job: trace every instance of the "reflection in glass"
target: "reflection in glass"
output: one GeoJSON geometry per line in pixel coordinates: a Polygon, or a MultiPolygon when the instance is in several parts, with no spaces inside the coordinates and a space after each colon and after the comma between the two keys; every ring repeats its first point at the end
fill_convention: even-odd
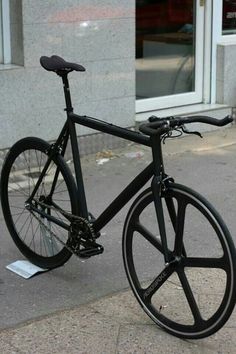
{"type": "Polygon", "coordinates": [[[194,91],[195,87],[195,0],[136,0],[136,93],[137,99],[143,99],[153,97],[157,97],[181,93],[194,91]]]}
{"type": "Polygon", "coordinates": [[[226,35],[231,34],[236,34],[236,1],[230,0],[223,0],[223,4],[222,23],[222,34],[226,35]]]}
{"type": "Polygon", "coordinates": [[[3,61],[3,50],[2,35],[2,5],[1,0],[0,1],[0,63],[4,62],[3,61]]]}

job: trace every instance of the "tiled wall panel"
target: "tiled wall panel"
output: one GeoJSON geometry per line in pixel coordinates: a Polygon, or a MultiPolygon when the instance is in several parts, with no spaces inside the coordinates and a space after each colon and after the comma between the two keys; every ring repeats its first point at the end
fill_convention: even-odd
{"type": "MultiPolygon", "coordinates": [[[[85,73],[74,72],[69,75],[74,108],[76,113],[88,114],[125,127],[134,126],[135,105],[135,0],[56,0],[52,1],[36,0],[22,0],[22,22],[24,65],[8,70],[0,70],[0,95],[1,99],[0,112],[0,150],[9,147],[17,140],[25,136],[33,135],[52,140],[56,137],[65,119],[63,91],[60,78],[53,73],[47,72],[40,67],[39,60],[40,56],[57,54],[69,61],[79,62],[87,68],[85,73]]],[[[78,134],[86,134],[92,131],[85,128],[78,129],[78,134]]],[[[16,50],[13,57],[17,56],[16,50]]]]}
{"type": "Polygon", "coordinates": [[[236,75],[235,66],[236,48],[236,44],[230,43],[226,43],[218,45],[217,50],[217,56],[216,91],[216,95],[217,103],[227,104],[228,105],[234,107],[236,106],[236,75]]]}

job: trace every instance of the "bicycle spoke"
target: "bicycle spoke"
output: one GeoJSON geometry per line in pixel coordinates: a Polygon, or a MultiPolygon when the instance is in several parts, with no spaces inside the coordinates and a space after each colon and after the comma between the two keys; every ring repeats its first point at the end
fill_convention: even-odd
{"type": "Polygon", "coordinates": [[[190,308],[195,321],[195,325],[199,326],[203,321],[204,321],[202,317],[198,306],[191,288],[185,273],[183,268],[176,269],[183,289],[190,308]]]}
{"type": "MultiPolygon", "coordinates": [[[[23,230],[25,225],[30,218],[30,214],[29,214],[24,223],[19,231],[19,235],[20,234],[22,230],[23,230]]],[[[16,225],[16,222],[15,223],[16,225]]]]}
{"type": "Polygon", "coordinates": [[[173,273],[174,272],[174,268],[170,266],[168,266],[159,274],[145,290],[143,290],[143,296],[145,299],[146,300],[150,302],[152,297],[157,291],[166,281],[173,273]]]}
{"type": "Polygon", "coordinates": [[[157,249],[163,254],[163,249],[161,243],[161,241],[149,231],[139,222],[136,222],[135,226],[135,230],[138,232],[148,241],[157,249]]]}
{"type": "Polygon", "coordinates": [[[20,212],[21,213],[14,213],[10,214],[14,217],[15,216],[22,216],[24,214],[28,212],[29,211],[23,208],[18,208],[24,211],[20,212]]]}
{"type": "Polygon", "coordinates": [[[18,182],[13,181],[11,182],[12,177],[10,178],[9,178],[11,185],[14,184],[20,188],[15,189],[11,186],[8,185],[8,189],[10,189],[10,191],[16,192],[20,193],[21,190],[21,192],[24,196],[28,197],[28,194],[27,196],[26,192],[18,182]]]}
{"type": "MultiPolygon", "coordinates": [[[[45,254],[47,257],[47,247],[46,246],[45,237],[44,236],[42,237],[44,249],[45,250],[45,254]]],[[[40,247],[42,247],[41,245],[40,247]]],[[[40,240],[40,242],[41,242],[41,241],[40,240]]]]}
{"type": "MultiPolygon", "coordinates": [[[[26,231],[24,238],[21,239],[23,240],[24,242],[26,238],[31,225],[30,221],[29,223],[26,231]]],[[[30,213],[28,217],[27,219],[31,218],[30,217],[30,213]]],[[[20,235],[20,232],[19,233],[20,235]]]]}
{"type": "Polygon", "coordinates": [[[39,223],[34,231],[34,224],[32,220],[33,220],[32,216],[31,214],[31,218],[32,224],[31,222],[32,228],[32,236],[33,236],[31,241],[29,245],[30,247],[33,242],[34,251],[35,249],[35,236],[40,226],[40,225],[39,223]]]}
{"type": "Polygon", "coordinates": [[[60,202],[67,202],[69,200],[65,199],[54,199],[55,201],[60,202]]]}
{"type": "Polygon", "coordinates": [[[13,209],[18,209],[23,210],[26,208],[13,205],[10,205],[10,208],[13,209]]]}
{"type": "MultiPolygon", "coordinates": [[[[55,190],[59,190],[58,189],[62,184],[64,181],[62,180],[60,181],[58,181],[60,182],[56,184],[55,190]]],[[[56,192],[58,193],[62,192],[60,191],[56,192]]],[[[53,195],[55,193],[54,191],[53,195]]]]}
{"type": "MultiPolygon", "coordinates": [[[[22,198],[22,195],[16,194],[11,194],[10,197],[13,198],[22,198]]],[[[25,195],[25,198],[29,196],[25,195]]],[[[18,192],[17,190],[16,192],[18,192]]]]}
{"type": "MultiPolygon", "coordinates": [[[[61,193],[67,192],[66,188],[65,190],[61,190],[53,193],[53,195],[61,193]]],[[[55,198],[54,197],[54,199],[55,199],[55,198]]]]}
{"type": "Polygon", "coordinates": [[[58,237],[60,241],[58,241],[58,240],[55,239],[53,235],[52,238],[53,236],[53,242],[55,246],[55,248],[58,248],[58,246],[60,243],[61,240],[61,242],[65,242],[66,244],[67,234],[65,235],[66,234],[62,234],[62,231],[58,233],[58,230],[57,228],[56,230],[53,224],[51,224],[51,228],[54,233],[56,233],[57,231],[57,235],[58,237]]]}
{"type": "Polygon", "coordinates": [[[32,181],[35,188],[34,178],[33,180],[30,164],[30,151],[32,150],[29,150],[28,155],[29,162],[27,159],[25,155],[25,152],[23,152],[23,155],[25,159],[27,167],[29,172],[28,174],[32,181]]]}
{"type": "Polygon", "coordinates": [[[224,257],[218,258],[214,258],[196,257],[190,257],[186,258],[183,258],[182,263],[183,266],[185,267],[189,267],[208,268],[218,268],[225,269],[225,262],[224,257]]]}
{"type": "Polygon", "coordinates": [[[46,252],[47,250],[50,256],[51,256],[55,255],[54,248],[58,253],[58,249],[57,244],[54,238],[54,237],[49,230],[50,228],[50,230],[54,229],[52,227],[53,224],[51,222],[47,222],[46,220],[44,221],[48,224],[47,225],[41,224],[40,230],[43,240],[46,252]]]}
{"type": "Polygon", "coordinates": [[[18,213],[18,217],[15,221],[15,225],[16,225],[18,221],[19,221],[21,216],[22,216],[25,211],[23,211],[26,209],[23,209],[23,210],[19,215],[18,213]]]}
{"type": "Polygon", "coordinates": [[[42,229],[40,226],[40,241],[39,239],[40,245],[39,243],[40,254],[42,254],[42,240],[43,236],[42,233],[42,229]]]}
{"type": "Polygon", "coordinates": [[[61,212],[57,212],[59,211],[54,210],[59,220],[63,221],[64,223],[66,219],[67,220],[66,218],[62,217],[63,216],[59,213],[61,212]]]}

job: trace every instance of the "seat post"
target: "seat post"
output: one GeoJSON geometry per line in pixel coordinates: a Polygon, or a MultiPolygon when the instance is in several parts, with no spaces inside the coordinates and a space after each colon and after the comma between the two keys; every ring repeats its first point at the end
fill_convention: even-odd
{"type": "Polygon", "coordinates": [[[68,73],[63,73],[62,75],[58,74],[62,77],[64,93],[66,105],[66,109],[67,114],[74,111],[73,110],[71,99],[70,89],[69,85],[68,76],[67,78],[68,73]]]}

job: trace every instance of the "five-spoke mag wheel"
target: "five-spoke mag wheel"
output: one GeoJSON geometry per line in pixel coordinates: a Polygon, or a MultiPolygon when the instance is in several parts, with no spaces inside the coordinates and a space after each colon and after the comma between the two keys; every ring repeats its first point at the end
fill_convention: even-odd
{"type": "Polygon", "coordinates": [[[172,183],[162,197],[170,263],[164,264],[163,250],[155,210],[152,190],[147,188],[134,202],[130,209],[125,222],[123,236],[123,255],[126,272],[132,289],[139,302],[148,315],[159,325],[175,336],[186,338],[201,338],[212,334],[224,325],[232,312],[235,302],[235,250],[231,237],[227,228],[219,215],[209,203],[201,196],[188,188],[172,183]]]}

